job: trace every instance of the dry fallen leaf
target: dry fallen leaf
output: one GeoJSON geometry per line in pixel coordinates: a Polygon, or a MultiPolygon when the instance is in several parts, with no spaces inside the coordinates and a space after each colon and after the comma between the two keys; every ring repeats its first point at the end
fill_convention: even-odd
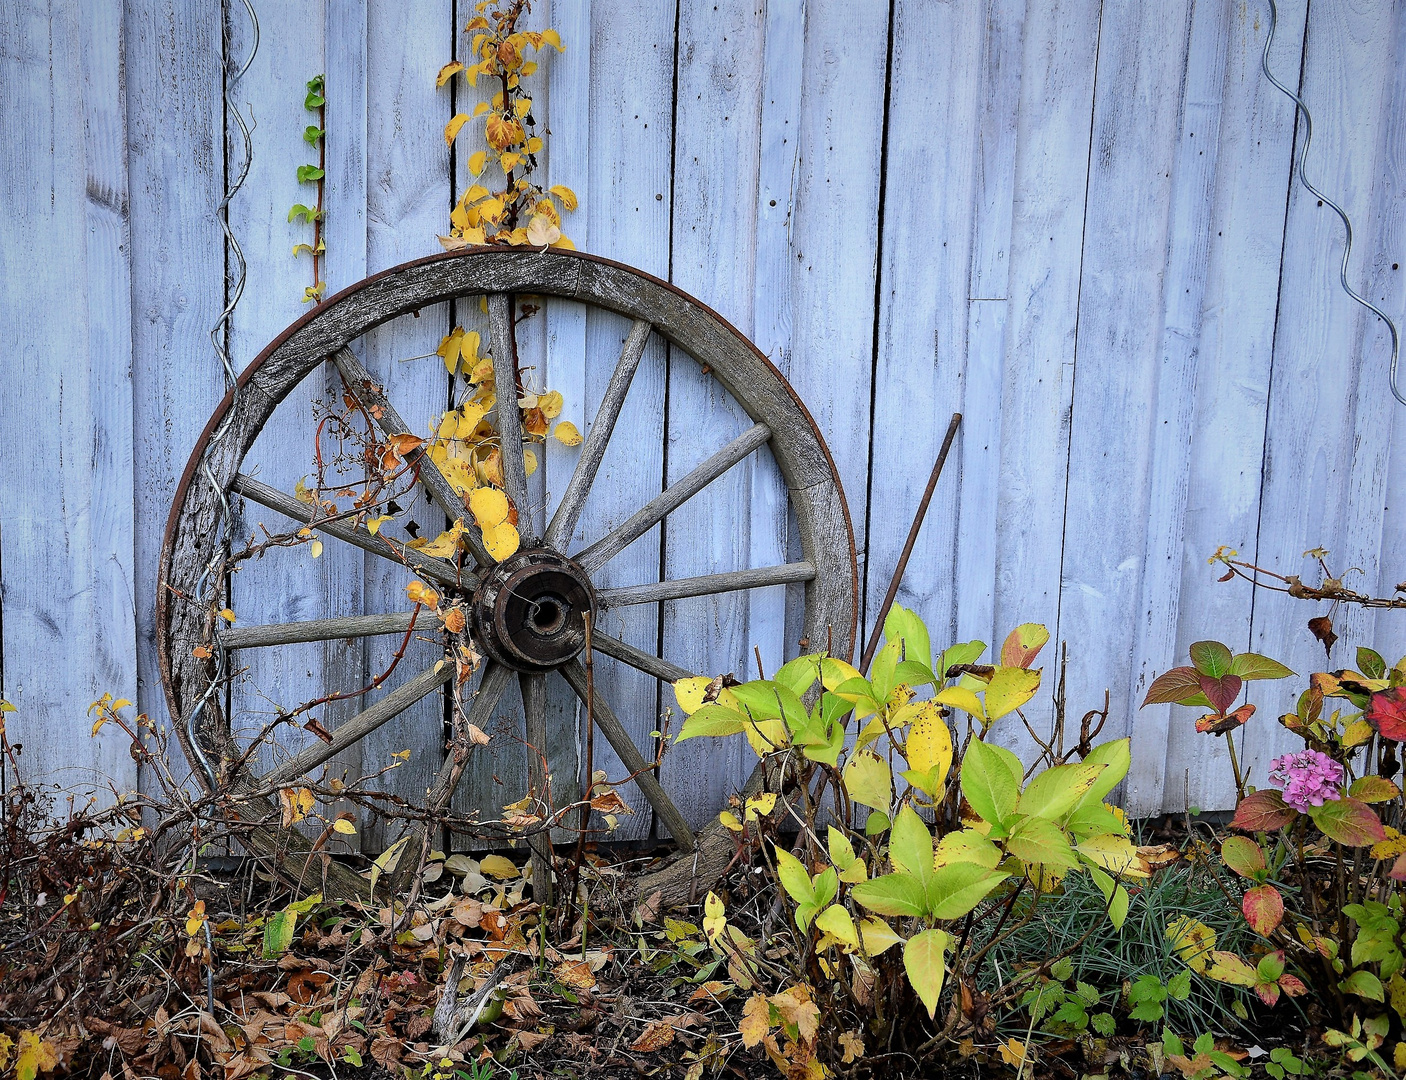
{"type": "Polygon", "coordinates": [[[649,1024],[641,1035],[631,1045],[632,1051],[644,1053],[656,1051],[670,1044],[674,1040],[675,1029],[673,1025],[665,1020],[657,1020],[649,1024]]]}

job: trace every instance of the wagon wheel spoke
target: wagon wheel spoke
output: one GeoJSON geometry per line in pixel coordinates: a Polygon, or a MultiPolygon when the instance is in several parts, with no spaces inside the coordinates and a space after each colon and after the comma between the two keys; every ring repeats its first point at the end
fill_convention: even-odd
{"type": "Polygon", "coordinates": [[[518,512],[518,530],[525,546],[534,546],[536,539],[532,510],[528,497],[521,414],[517,405],[518,395],[516,349],[513,328],[512,297],[505,293],[494,293],[487,297],[496,400],[496,424],[499,435],[505,489],[508,497],[518,512]]]}
{"type": "MultiPolygon", "coordinates": [[[[540,799],[545,799],[547,791],[547,772],[545,759],[548,743],[546,716],[546,676],[542,674],[523,673],[518,676],[524,708],[526,738],[529,754],[529,785],[540,799]]],[[[550,831],[534,834],[529,839],[532,855],[534,898],[545,906],[552,904],[552,852],[550,831]]]]}
{"type": "Polygon", "coordinates": [[[692,677],[694,673],[635,647],[593,628],[592,643],[594,651],[607,655],[658,679],[672,683],[684,678],[692,677]]]}
{"type": "MultiPolygon", "coordinates": [[[[411,429],[385,396],[383,391],[353,353],[348,348],[341,348],[331,357],[352,394],[371,410],[383,432],[388,436],[411,433],[411,429]]],[[[465,518],[464,502],[422,446],[404,454],[407,461],[416,467],[419,480],[435,504],[452,520],[465,518]]],[[[488,555],[478,532],[472,525],[465,534],[471,552],[479,565],[489,565],[493,561],[488,555]]]]}
{"type": "Polygon", "coordinates": [[[315,522],[316,509],[294,497],[241,473],[236,476],[231,484],[231,490],[247,499],[292,519],[313,525],[318,532],[403,565],[409,565],[422,576],[449,586],[459,585],[463,576],[455,565],[447,560],[421,554],[412,549],[396,547],[382,537],[373,535],[345,521],[315,522]]]}
{"type": "Polygon", "coordinates": [[[599,590],[597,594],[600,605],[605,608],[651,603],[659,601],[753,589],[809,581],[815,577],[814,567],[808,561],[673,580],[642,585],[599,590]]]}
{"type": "Polygon", "coordinates": [[[589,572],[595,571],[670,513],[750,454],[770,438],[770,428],[764,423],[758,423],[704,461],[689,473],[644,506],[616,529],[575,556],[575,560],[589,572]]]}
{"type": "Polygon", "coordinates": [[[456,716],[456,738],[439,770],[426,802],[427,816],[423,822],[409,832],[411,839],[397,863],[397,870],[393,888],[398,892],[403,890],[418,867],[423,853],[430,845],[432,831],[437,827],[436,820],[449,804],[478,744],[466,736],[468,725],[486,730],[492,714],[510,681],[512,672],[505,666],[490,659],[486,664],[481,682],[466,715],[462,717],[462,731],[456,716]]]}
{"type": "MultiPolygon", "coordinates": [[[[653,773],[652,768],[635,745],[623,725],[597,690],[590,699],[593,718],[655,811],[666,824],[675,840],[684,851],[692,851],[695,846],[695,838],[684,817],[668,796],[653,773]]],[[[573,659],[559,670],[578,697],[584,702],[588,701],[585,669],[579,660],[573,659]]]]}
{"type": "Polygon", "coordinates": [[[544,536],[544,546],[562,551],[572,535],[621,411],[629,389],[642,357],[652,326],[646,319],[636,319],[627,338],[586,439],[572,476],[544,536]]]}
{"type": "Polygon", "coordinates": [[[217,634],[220,645],[228,649],[245,649],[277,645],[405,633],[411,628],[414,612],[401,612],[390,614],[349,616],[229,629],[217,634]]]}
{"type": "Polygon", "coordinates": [[[267,773],[264,778],[265,785],[277,788],[303,776],[374,731],[444,684],[454,676],[456,668],[452,662],[443,661],[387,694],[374,704],[341,724],[332,732],[330,741],[314,743],[295,756],[267,773]]]}

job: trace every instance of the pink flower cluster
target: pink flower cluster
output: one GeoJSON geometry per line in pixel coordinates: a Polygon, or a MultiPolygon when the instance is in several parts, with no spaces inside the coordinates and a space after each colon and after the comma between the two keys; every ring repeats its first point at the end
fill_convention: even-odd
{"type": "Polygon", "coordinates": [[[1284,803],[1301,812],[1307,812],[1310,806],[1321,806],[1328,801],[1335,801],[1341,798],[1340,784],[1344,777],[1343,766],[1320,751],[1307,750],[1297,754],[1287,754],[1273,760],[1269,779],[1274,785],[1283,789],[1284,803]]]}

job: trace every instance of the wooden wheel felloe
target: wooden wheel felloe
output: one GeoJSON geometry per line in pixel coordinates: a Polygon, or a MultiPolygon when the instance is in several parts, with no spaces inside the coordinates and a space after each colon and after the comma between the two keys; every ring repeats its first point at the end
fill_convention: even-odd
{"type": "MultiPolygon", "coordinates": [[[[163,680],[178,736],[202,784],[221,777],[256,818],[269,812],[268,794],[298,781],[455,677],[453,663],[433,666],[368,704],[329,734],[258,777],[245,766],[228,776],[239,746],[211,686],[219,651],[407,632],[413,615],[404,611],[217,630],[206,577],[217,556],[229,497],[237,496],[315,530],[319,535],[391,559],[444,593],[463,598],[472,613],[471,634],[486,659],[481,684],[464,720],[481,728],[511,681],[520,683],[528,744],[544,747],[547,679],[562,678],[583,702],[587,699],[586,619],[600,609],[804,582],[804,638],[848,657],[855,634],[857,571],[851,526],[836,470],[814,422],[779,372],[744,338],[713,312],[668,284],[617,263],[576,253],[478,249],[437,256],[384,271],[335,295],[292,325],[253,362],[211,418],[184,473],[168,521],[158,596],[158,648],[163,680]],[[521,548],[495,564],[474,525],[465,534],[470,555],[463,563],[418,553],[350,521],[319,522],[314,507],[240,472],[246,454],[278,404],[326,359],[335,363],[349,392],[367,406],[387,437],[412,430],[347,345],[381,323],[442,301],[485,295],[497,385],[513,386],[512,296],[564,297],[634,320],[560,503],[548,521],[532,520],[517,409],[497,409],[506,495],[517,509],[521,548]],[[693,358],[737,400],[754,424],[584,549],[567,551],[651,332],[693,358]],[[611,588],[598,587],[594,576],[609,560],[728,470],[766,446],[781,472],[799,531],[801,558],[781,565],[611,588]]],[[[597,687],[591,704],[595,722],[684,853],[689,882],[705,881],[725,864],[730,847],[715,824],[696,836],[597,687]]],[[[694,673],[597,630],[590,635],[592,652],[669,682],[694,673]]],[[[468,520],[463,501],[426,453],[408,453],[426,497],[449,517],[468,520]]],[[[302,867],[309,842],[288,829],[260,830],[252,845],[302,867]]],[[[449,753],[427,798],[432,811],[446,806],[465,768],[464,752],[449,753]]],[[[541,836],[534,844],[534,881],[548,885],[549,847],[541,836]]],[[[333,867],[328,887],[351,892],[361,880],[333,867]]],[[[542,781],[540,759],[531,770],[534,789],[542,781]]],[[[668,891],[677,879],[666,876],[656,884],[668,891]]],[[[748,787],[766,782],[759,766],[748,787]]]]}

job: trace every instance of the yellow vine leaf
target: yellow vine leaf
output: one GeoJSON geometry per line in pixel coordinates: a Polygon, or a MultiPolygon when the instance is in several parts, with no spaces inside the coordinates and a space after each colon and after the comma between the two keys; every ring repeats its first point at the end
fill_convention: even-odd
{"type": "Polygon", "coordinates": [[[487,153],[483,151],[477,151],[469,156],[467,164],[467,168],[472,175],[477,176],[482,174],[486,166],[487,153]]]}
{"type": "Polygon", "coordinates": [[[563,395],[556,391],[551,391],[538,396],[537,406],[547,419],[553,419],[559,415],[564,405],[563,395]]]}
{"type": "Polygon", "coordinates": [[[451,145],[462,127],[471,118],[466,114],[460,113],[453,117],[450,122],[446,125],[444,133],[446,144],[451,145]]]}
{"type": "Polygon", "coordinates": [[[555,185],[549,188],[550,193],[557,197],[568,212],[575,211],[578,205],[578,198],[572,189],[563,185],[555,185]]]}
{"type": "Polygon", "coordinates": [[[472,117],[477,117],[487,112],[490,107],[488,103],[480,101],[475,107],[472,113],[472,117]]]}
{"type": "Polygon", "coordinates": [[[442,87],[457,73],[465,70],[465,65],[459,61],[454,61],[443,66],[439,71],[436,78],[436,87],[442,87]]]}
{"type": "Polygon", "coordinates": [[[537,457],[534,451],[530,449],[524,449],[524,463],[526,476],[530,477],[534,474],[538,467],[538,462],[537,457]]]}
{"type": "Polygon", "coordinates": [[[338,818],[333,823],[333,827],[334,831],[340,834],[353,836],[357,835],[355,826],[351,821],[344,818],[338,818]]]}
{"type": "Polygon", "coordinates": [[[469,508],[480,528],[486,530],[506,521],[509,513],[509,502],[503,491],[489,487],[480,487],[471,492],[469,496],[469,508]]]}
{"type": "Polygon", "coordinates": [[[895,944],[903,943],[905,939],[888,924],[880,918],[871,916],[862,920],[859,926],[865,952],[870,956],[877,956],[895,944]]]}
{"type": "Polygon", "coordinates": [[[433,607],[438,606],[439,598],[437,592],[418,580],[411,580],[406,589],[408,598],[411,602],[433,607]]]}
{"type": "Polygon", "coordinates": [[[521,125],[516,119],[505,117],[496,113],[489,116],[486,125],[486,137],[490,147],[495,150],[502,151],[523,140],[523,130],[521,125]]]}
{"type": "Polygon", "coordinates": [[[281,788],[278,793],[282,811],[282,826],[287,828],[305,819],[314,806],[315,800],[312,791],[307,788],[281,788]]]}
{"type": "Polygon", "coordinates": [[[500,562],[514,555],[520,546],[520,537],[516,528],[506,520],[496,525],[483,529],[483,541],[488,554],[496,561],[500,562]]]}
{"type": "Polygon", "coordinates": [[[583,441],[582,436],[574,424],[569,421],[562,421],[556,425],[553,431],[553,436],[566,446],[577,446],[583,441]]]}

